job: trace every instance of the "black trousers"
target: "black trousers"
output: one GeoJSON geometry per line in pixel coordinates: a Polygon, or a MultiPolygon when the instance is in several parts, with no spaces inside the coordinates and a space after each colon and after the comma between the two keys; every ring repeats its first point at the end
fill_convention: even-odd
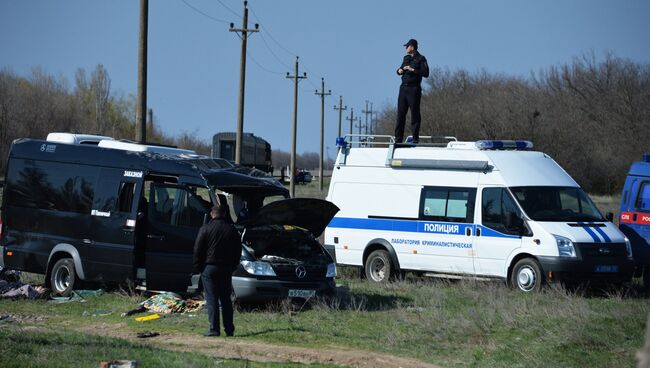
{"type": "Polygon", "coordinates": [[[208,312],[210,327],[210,332],[220,334],[219,304],[220,305],[224,328],[226,335],[234,335],[233,308],[231,299],[232,289],[232,269],[229,267],[224,267],[212,265],[206,265],[201,275],[208,312]]]}
{"type": "Polygon", "coordinates": [[[397,117],[394,136],[395,134],[397,144],[403,142],[406,116],[409,107],[411,112],[411,128],[414,143],[418,143],[421,119],[420,108],[420,103],[422,91],[420,85],[407,86],[409,85],[401,85],[399,91],[397,113],[397,117]]]}

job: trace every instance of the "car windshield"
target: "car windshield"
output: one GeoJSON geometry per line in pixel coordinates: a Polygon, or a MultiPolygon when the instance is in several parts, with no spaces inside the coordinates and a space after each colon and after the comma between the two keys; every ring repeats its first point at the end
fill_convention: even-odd
{"type": "Polygon", "coordinates": [[[581,188],[571,187],[512,187],[510,188],[516,199],[528,216],[532,219],[537,221],[560,222],[585,221],[604,221],[603,217],[595,205],[581,188]]]}

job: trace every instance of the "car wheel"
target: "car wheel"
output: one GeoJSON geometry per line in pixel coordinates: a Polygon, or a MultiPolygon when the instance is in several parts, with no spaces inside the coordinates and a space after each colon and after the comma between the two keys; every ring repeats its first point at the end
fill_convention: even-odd
{"type": "Polygon", "coordinates": [[[50,283],[52,291],[55,295],[65,296],[69,296],[74,288],[75,284],[77,281],[77,277],[73,260],[70,258],[64,258],[57,261],[54,265],[50,274],[50,283]]]}
{"type": "Polygon", "coordinates": [[[392,277],[393,269],[392,263],[388,252],[384,250],[376,250],[371,253],[366,260],[365,271],[367,279],[379,283],[386,283],[392,277]]]}
{"type": "Polygon", "coordinates": [[[643,270],[643,283],[645,288],[649,290],[650,290],[650,266],[645,266],[643,270]]]}
{"type": "Polygon", "coordinates": [[[513,287],[525,292],[538,291],[540,290],[543,283],[543,275],[540,266],[537,261],[531,258],[524,258],[517,262],[514,267],[511,275],[510,282],[513,287]]]}

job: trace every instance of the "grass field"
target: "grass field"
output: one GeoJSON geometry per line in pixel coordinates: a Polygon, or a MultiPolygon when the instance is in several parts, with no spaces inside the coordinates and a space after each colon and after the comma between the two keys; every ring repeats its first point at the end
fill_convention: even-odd
{"type": "MultiPolygon", "coordinates": [[[[512,291],[499,282],[448,282],[410,277],[406,280],[386,285],[378,285],[350,277],[340,279],[339,296],[331,300],[317,300],[303,307],[283,301],[263,306],[239,308],[236,318],[238,340],[320,349],[353,349],[412,358],[446,367],[482,366],[497,367],[561,366],[566,367],[626,367],[634,365],[634,353],[643,346],[646,319],[650,310],[649,296],[635,289],[610,294],[592,295],[551,288],[541,293],[528,294],[512,291]]],[[[24,363],[41,361],[65,367],[74,358],[87,363],[109,359],[134,359],[150,365],[175,367],[215,365],[215,359],[195,354],[191,357],[113,338],[89,336],[80,332],[101,324],[115,326],[121,335],[133,336],[138,332],[153,330],[164,335],[198,336],[207,327],[207,314],[200,311],[196,316],[174,315],[144,323],[134,321],[133,317],[120,317],[120,313],[133,309],[144,296],[113,292],[80,303],[52,304],[44,300],[0,300],[0,315],[9,315],[12,322],[0,321],[0,366],[26,366],[30,364],[17,364],[15,358],[24,363]]],[[[231,366],[242,366],[243,361],[224,361],[231,366]]]]}
{"type": "MultiPolygon", "coordinates": [[[[586,367],[626,367],[635,365],[635,353],[643,346],[645,326],[650,310],[650,297],[647,292],[634,287],[624,290],[600,293],[571,291],[553,287],[536,294],[525,294],[510,290],[500,282],[461,281],[457,282],[433,280],[409,275],[406,280],[386,285],[376,285],[355,277],[354,269],[340,269],[338,297],[328,300],[315,300],[303,306],[283,301],[262,306],[239,308],[236,314],[237,336],[233,341],[243,344],[267,344],[278,348],[297,347],[315,350],[356,351],[367,356],[385,354],[448,367],[586,367]]],[[[239,359],[231,359],[197,346],[196,350],[182,351],[175,345],[156,343],[175,336],[181,339],[203,341],[200,335],[207,327],[207,315],[203,310],[195,315],[173,315],[145,323],[137,322],[131,317],[119,317],[121,313],[132,309],[147,296],[122,292],[112,292],[81,302],[53,304],[45,300],[0,300],[0,367],[54,366],[97,366],[100,361],[119,359],[137,360],[142,366],[171,367],[275,367],[294,366],[275,355],[274,361],[255,362],[248,359],[244,348],[239,359]],[[142,331],[157,331],[162,337],[139,341],[133,337],[142,331]]],[[[318,182],[296,186],[296,197],[324,198],[327,193],[318,191],[318,182]]],[[[619,197],[592,196],[602,212],[617,212],[619,197]]],[[[27,282],[41,284],[42,277],[27,274],[27,282]]],[[[316,361],[315,367],[332,366],[332,361],[316,361]]]]}

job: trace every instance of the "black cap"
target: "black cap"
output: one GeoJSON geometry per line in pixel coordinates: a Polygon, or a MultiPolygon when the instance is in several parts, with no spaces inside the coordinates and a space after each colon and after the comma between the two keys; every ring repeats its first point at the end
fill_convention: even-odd
{"type": "Polygon", "coordinates": [[[416,49],[418,48],[418,44],[417,40],[413,39],[409,39],[403,46],[406,47],[410,45],[414,46],[415,50],[416,49]]]}

